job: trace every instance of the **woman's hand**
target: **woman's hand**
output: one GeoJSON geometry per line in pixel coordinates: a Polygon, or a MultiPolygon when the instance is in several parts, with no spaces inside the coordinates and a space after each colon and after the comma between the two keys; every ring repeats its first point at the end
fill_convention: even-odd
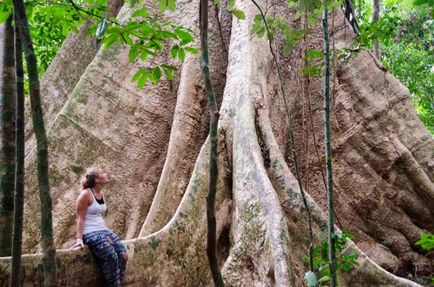
{"type": "Polygon", "coordinates": [[[123,256],[124,256],[125,261],[127,264],[129,257],[128,259],[128,254],[126,251],[123,256]]]}
{"type": "Polygon", "coordinates": [[[80,250],[84,248],[84,244],[82,239],[77,239],[75,244],[70,248],[73,250],[80,250]]]}

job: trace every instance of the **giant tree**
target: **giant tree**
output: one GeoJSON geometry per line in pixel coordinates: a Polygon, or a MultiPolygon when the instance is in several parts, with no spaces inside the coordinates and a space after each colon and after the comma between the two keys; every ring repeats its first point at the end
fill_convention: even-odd
{"type": "MultiPolygon", "coordinates": [[[[127,269],[126,285],[202,286],[210,284],[211,278],[206,252],[206,195],[208,190],[210,142],[206,140],[209,120],[205,89],[202,82],[198,56],[187,54],[183,63],[173,61],[170,49],[152,58],[153,63],[173,62],[177,69],[172,82],[164,78],[156,85],[138,89],[130,80],[137,70],[151,64],[129,63],[129,46],[115,45],[107,49],[101,49],[86,68],[62,108],[52,115],[53,123],[49,130],[56,243],[67,248],[72,242],[75,199],[83,166],[102,165],[113,177],[112,185],[105,195],[111,205],[108,219],[112,228],[124,237],[131,256],[127,269]]],[[[310,107],[302,92],[303,49],[296,45],[284,53],[285,39],[276,33],[275,43],[278,61],[283,70],[283,84],[298,144],[290,146],[283,100],[278,92],[278,79],[267,41],[251,36],[258,9],[249,1],[237,1],[232,8],[244,10],[245,20],[223,16],[227,7],[221,2],[220,13],[212,5],[209,20],[209,48],[211,76],[220,108],[218,127],[218,175],[215,207],[216,215],[217,259],[225,285],[301,286],[307,266],[305,259],[309,246],[306,214],[291,155],[293,148],[302,156],[301,171],[310,166],[307,202],[312,213],[313,233],[317,244],[326,226],[326,195],[321,173],[326,159],[313,153],[302,155],[303,146],[323,146],[322,77],[312,78],[309,89],[310,107]],[[303,126],[312,120],[312,136],[303,140],[303,126]]],[[[332,113],[335,208],[343,228],[356,236],[355,242],[348,241],[342,253],[357,255],[359,265],[340,275],[342,284],[353,286],[421,286],[415,282],[395,275],[414,279],[414,273],[421,278],[432,270],[431,262],[415,244],[421,233],[433,229],[434,195],[432,166],[434,139],[424,128],[410,104],[408,91],[368,51],[358,48],[356,36],[341,12],[337,12],[330,27],[331,40],[340,56],[333,69],[331,80],[336,96],[331,100],[332,113]]],[[[98,283],[90,255],[86,252],[66,252],[59,252],[59,282],[73,286],[98,283]]],[[[160,16],[193,29],[197,37],[198,1],[180,1],[175,11],[160,16]]],[[[29,152],[26,204],[29,213],[37,215],[36,177],[32,170],[37,162],[35,153],[29,152]]],[[[287,3],[257,1],[267,14],[289,19],[291,26],[298,29],[296,6],[288,10],[287,3]]],[[[30,217],[25,220],[24,247],[29,252],[37,250],[37,221],[30,217]]],[[[23,263],[27,282],[38,278],[37,264],[41,259],[40,255],[31,255],[23,263]]],[[[319,23],[313,26],[305,39],[310,48],[322,49],[322,30],[319,23]]],[[[131,11],[126,5],[117,17],[127,19],[131,11]]],[[[0,259],[1,266],[10,264],[8,259],[0,259]]]]}

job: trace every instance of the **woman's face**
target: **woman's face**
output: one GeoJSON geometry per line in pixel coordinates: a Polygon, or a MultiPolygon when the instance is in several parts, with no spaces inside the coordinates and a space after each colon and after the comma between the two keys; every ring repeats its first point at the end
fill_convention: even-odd
{"type": "Polygon", "coordinates": [[[106,184],[106,183],[110,182],[110,180],[107,174],[108,173],[105,173],[102,169],[98,169],[97,172],[97,177],[95,179],[96,183],[102,184],[106,184]]]}

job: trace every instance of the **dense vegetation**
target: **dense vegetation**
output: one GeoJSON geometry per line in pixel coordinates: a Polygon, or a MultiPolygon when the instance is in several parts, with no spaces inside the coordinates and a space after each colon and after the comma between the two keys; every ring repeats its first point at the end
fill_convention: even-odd
{"type": "MultiPolygon", "coordinates": [[[[432,5],[416,5],[411,1],[386,0],[382,5],[381,17],[377,23],[371,23],[372,13],[372,6],[371,1],[361,0],[363,1],[356,1],[357,6],[356,11],[360,25],[361,42],[368,47],[372,47],[374,39],[379,38],[380,42],[381,58],[382,62],[390,71],[397,78],[410,89],[415,108],[422,121],[429,130],[434,134],[434,16],[434,10],[432,5]]],[[[421,3],[416,1],[416,4],[421,3]]]]}

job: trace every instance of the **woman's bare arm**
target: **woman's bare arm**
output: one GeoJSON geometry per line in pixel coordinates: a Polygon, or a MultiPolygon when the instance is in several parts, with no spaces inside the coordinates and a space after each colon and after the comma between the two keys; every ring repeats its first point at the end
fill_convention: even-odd
{"type": "Polygon", "coordinates": [[[77,243],[71,248],[79,248],[83,247],[82,239],[84,226],[84,222],[85,216],[89,203],[89,193],[85,190],[83,190],[80,194],[77,200],[76,205],[76,214],[77,220],[76,231],[76,235],[77,243]]]}

